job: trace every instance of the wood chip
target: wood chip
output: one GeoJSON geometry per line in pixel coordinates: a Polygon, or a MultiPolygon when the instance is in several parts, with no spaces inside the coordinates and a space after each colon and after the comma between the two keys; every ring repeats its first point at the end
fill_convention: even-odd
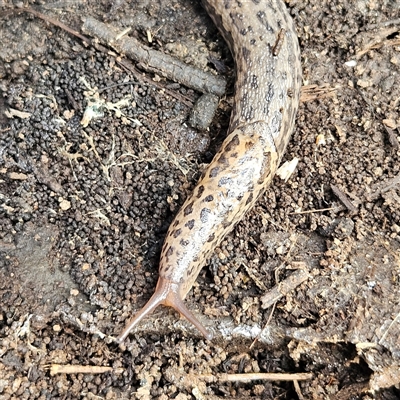
{"type": "Polygon", "coordinates": [[[9,178],[15,180],[25,180],[29,177],[27,175],[23,173],[11,172],[8,175],[9,178]]]}
{"type": "Polygon", "coordinates": [[[287,278],[281,282],[272,289],[267,293],[261,297],[262,308],[265,309],[271,306],[283,297],[294,290],[298,286],[303,282],[307,280],[312,276],[307,270],[302,268],[294,272],[287,278]]]}

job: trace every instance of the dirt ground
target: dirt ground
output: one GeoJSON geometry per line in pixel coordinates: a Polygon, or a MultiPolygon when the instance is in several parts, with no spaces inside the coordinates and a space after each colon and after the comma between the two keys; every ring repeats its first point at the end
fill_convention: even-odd
{"type": "Polygon", "coordinates": [[[194,328],[173,311],[162,307],[141,323],[120,347],[114,340],[129,319],[153,294],[158,275],[158,257],[168,226],[225,137],[232,101],[233,61],[223,40],[199,3],[186,0],[130,1],[2,1],[0,6],[0,399],[310,399],[400,399],[400,113],[400,4],[395,1],[356,0],[287,1],[297,27],[302,51],[304,89],[296,127],[284,160],[300,159],[296,169],[287,182],[276,176],[271,187],[208,260],[185,303],[215,335],[213,341],[207,343],[194,328]],[[60,21],[81,35],[84,19],[89,16],[109,24],[152,49],[173,56],[210,75],[226,77],[228,84],[210,128],[202,131],[188,125],[189,114],[201,92],[166,78],[156,67],[128,59],[110,47],[86,42],[54,21],[60,21]]]}

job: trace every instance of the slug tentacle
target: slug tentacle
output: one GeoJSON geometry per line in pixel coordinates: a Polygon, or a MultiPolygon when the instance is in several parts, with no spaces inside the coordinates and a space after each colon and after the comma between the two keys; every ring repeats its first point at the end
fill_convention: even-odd
{"type": "Polygon", "coordinates": [[[153,312],[155,308],[160,305],[164,305],[172,307],[177,311],[196,327],[203,335],[206,339],[211,340],[212,336],[189,310],[184,303],[180,291],[180,285],[164,278],[160,277],[157,284],[155,292],[146,304],[126,326],[122,333],[121,333],[117,339],[120,343],[125,339],[133,328],[145,317],[153,312]]]}

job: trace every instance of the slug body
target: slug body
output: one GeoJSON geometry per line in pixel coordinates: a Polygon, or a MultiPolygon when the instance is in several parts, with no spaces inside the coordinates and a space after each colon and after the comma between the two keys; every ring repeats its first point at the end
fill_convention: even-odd
{"type": "Polygon", "coordinates": [[[158,283],[154,294],[149,301],[129,323],[119,337],[121,342],[139,321],[161,304],[173,307],[197,327],[207,339],[212,337],[184,305],[183,300],[195,281],[208,256],[224,237],[252,206],[272,180],[292,133],[299,100],[301,81],[300,52],[293,22],[282,0],[203,0],[204,6],[228,44],[235,60],[236,74],[235,95],[228,134],[220,149],[202,176],[192,194],[186,201],[169,228],[161,253],[158,283]]]}

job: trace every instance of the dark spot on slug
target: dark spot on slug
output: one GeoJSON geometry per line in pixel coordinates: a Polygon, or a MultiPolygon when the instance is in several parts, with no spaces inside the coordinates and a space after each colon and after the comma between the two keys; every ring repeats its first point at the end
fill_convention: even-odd
{"type": "Polygon", "coordinates": [[[220,171],[220,167],[216,166],[218,167],[215,167],[210,170],[209,177],[212,178],[218,176],[218,175],[220,171]]]}
{"type": "Polygon", "coordinates": [[[180,245],[184,247],[186,247],[189,243],[189,241],[187,240],[181,239],[180,241],[180,245]]]}
{"type": "Polygon", "coordinates": [[[253,201],[253,197],[254,197],[253,193],[250,193],[250,194],[246,201],[246,206],[252,202],[253,201]]]}
{"type": "Polygon", "coordinates": [[[175,230],[173,234],[173,237],[176,238],[182,233],[182,229],[178,228],[180,229],[175,230]]]}
{"type": "Polygon", "coordinates": [[[274,33],[274,30],[268,22],[268,17],[267,17],[265,12],[263,11],[258,11],[256,15],[259,21],[266,29],[272,33],[274,33]]]}
{"type": "Polygon", "coordinates": [[[225,154],[221,154],[217,161],[225,166],[229,166],[229,163],[227,159],[225,154]]]}
{"type": "Polygon", "coordinates": [[[265,17],[265,12],[263,11],[259,11],[257,14],[257,18],[262,21],[265,17]]]}
{"type": "Polygon", "coordinates": [[[235,158],[235,160],[238,156],[238,153],[236,152],[232,153],[230,156],[231,158],[235,158]]]}
{"type": "Polygon", "coordinates": [[[199,186],[197,194],[197,198],[200,198],[202,195],[205,189],[203,185],[199,186]]]}
{"type": "Polygon", "coordinates": [[[171,269],[172,265],[171,264],[167,264],[163,269],[164,273],[168,273],[171,269]]]}
{"type": "Polygon", "coordinates": [[[252,141],[248,141],[245,143],[245,147],[247,151],[253,148],[254,144],[254,142],[252,141]]]}
{"type": "Polygon", "coordinates": [[[168,250],[165,255],[167,262],[169,258],[169,257],[172,256],[173,252],[174,254],[174,247],[170,246],[168,249],[168,250]]]}
{"type": "Polygon", "coordinates": [[[258,87],[258,76],[254,74],[251,76],[250,87],[253,89],[257,89],[258,87]]]}
{"type": "Polygon", "coordinates": [[[190,215],[193,211],[193,204],[194,202],[193,201],[187,205],[184,210],[184,216],[190,215]]]}
{"type": "Polygon", "coordinates": [[[272,84],[270,83],[269,82],[267,90],[265,94],[265,102],[264,100],[265,107],[264,105],[263,111],[265,115],[269,114],[269,111],[270,105],[274,96],[274,89],[272,84]]]}
{"type": "Polygon", "coordinates": [[[228,10],[231,8],[232,4],[231,5],[232,1],[233,0],[225,0],[224,3],[225,9],[228,10]]]}
{"type": "Polygon", "coordinates": [[[251,39],[250,42],[251,45],[255,45],[256,41],[255,39],[251,39]]]}
{"type": "Polygon", "coordinates": [[[195,224],[195,220],[193,219],[189,220],[185,225],[185,227],[188,227],[190,231],[192,228],[193,230],[193,228],[195,224]]]}
{"type": "Polygon", "coordinates": [[[200,213],[200,219],[202,223],[206,223],[208,220],[209,215],[211,212],[211,210],[207,208],[203,208],[200,213]]]}
{"type": "Polygon", "coordinates": [[[226,144],[225,151],[229,152],[239,145],[240,141],[238,135],[235,135],[227,145],[226,144]]]}
{"type": "Polygon", "coordinates": [[[268,168],[265,168],[263,173],[259,179],[258,178],[257,184],[261,186],[265,186],[268,181],[272,178],[270,166],[266,167],[268,168]]]}
{"type": "Polygon", "coordinates": [[[270,83],[269,82],[267,91],[265,95],[265,100],[269,103],[271,102],[274,96],[274,87],[272,83],[270,83]]]}
{"type": "Polygon", "coordinates": [[[242,55],[245,61],[248,62],[250,59],[251,50],[244,46],[242,48],[242,55]]]}
{"type": "MultiPolygon", "coordinates": [[[[241,105],[241,109],[246,108],[249,103],[249,94],[250,93],[246,92],[244,93],[243,93],[240,99],[241,105]]],[[[242,110],[242,114],[244,113],[242,110]]]]}
{"type": "Polygon", "coordinates": [[[237,200],[240,201],[243,199],[244,195],[242,194],[238,196],[237,195],[237,200]]]}
{"type": "Polygon", "coordinates": [[[212,242],[215,238],[215,233],[213,233],[210,235],[209,236],[207,240],[207,242],[212,242]]]}
{"type": "Polygon", "coordinates": [[[210,202],[214,200],[214,199],[213,195],[209,195],[205,197],[203,201],[206,202],[210,202]]]}

